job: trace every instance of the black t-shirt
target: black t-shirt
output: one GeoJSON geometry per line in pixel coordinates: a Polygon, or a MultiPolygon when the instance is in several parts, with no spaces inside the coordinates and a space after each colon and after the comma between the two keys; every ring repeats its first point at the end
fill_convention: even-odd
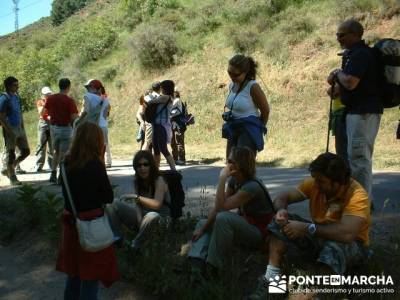
{"type": "Polygon", "coordinates": [[[342,102],[346,107],[346,111],[350,114],[383,113],[383,106],[379,89],[379,74],[378,63],[373,51],[364,41],[361,41],[352,47],[342,59],[342,69],[345,74],[354,76],[360,79],[360,81],[356,88],[350,91],[341,86],[340,89],[340,93],[342,102]]]}
{"type": "MultiPolygon", "coordinates": [[[[113,191],[106,172],[105,165],[98,160],[93,161],[89,162],[82,168],[77,170],[69,171],[67,162],[65,165],[67,178],[74,203],[77,211],[80,212],[87,211],[103,207],[105,203],[111,203],[113,200],[113,191]]],[[[62,192],[64,197],[64,207],[72,213],[72,211],[63,180],[61,175],[62,192]]]]}

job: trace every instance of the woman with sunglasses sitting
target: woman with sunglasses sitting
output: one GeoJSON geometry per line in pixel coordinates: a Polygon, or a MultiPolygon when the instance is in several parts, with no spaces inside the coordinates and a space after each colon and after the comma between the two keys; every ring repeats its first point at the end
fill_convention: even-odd
{"type": "Polygon", "coordinates": [[[166,203],[170,201],[170,195],[168,190],[168,186],[160,174],[153,156],[149,151],[141,150],[136,153],[133,159],[133,166],[135,173],[133,182],[135,193],[122,195],[118,201],[114,201],[112,205],[108,206],[107,210],[113,231],[116,236],[121,236],[121,230],[123,225],[132,230],[139,230],[131,245],[135,250],[140,250],[143,244],[146,240],[153,227],[157,224],[161,217],[165,217],[170,215],[170,211],[166,203]]]}
{"type": "Polygon", "coordinates": [[[256,80],[256,75],[257,65],[253,58],[251,57],[238,54],[229,59],[228,72],[232,82],[229,86],[229,93],[225,103],[226,110],[222,116],[225,122],[222,129],[222,136],[227,139],[226,157],[228,157],[233,146],[250,148],[256,156],[257,151],[262,151],[264,147],[263,135],[267,132],[266,126],[269,116],[269,105],[266,97],[256,80]]]}
{"type": "Polygon", "coordinates": [[[254,154],[249,148],[245,147],[240,148],[233,147],[230,154],[226,165],[220,172],[217,188],[214,208],[209,215],[207,220],[203,219],[198,222],[192,237],[193,245],[188,255],[193,267],[200,268],[201,272],[206,270],[206,267],[213,272],[220,270],[223,264],[224,258],[231,249],[234,243],[244,245],[251,248],[256,248],[262,246],[267,233],[267,227],[274,214],[273,204],[269,195],[268,191],[260,179],[256,178],[255,158],[254,154]],[[239,214],[230,211],[237,208],[239,209],[239,214]]]}

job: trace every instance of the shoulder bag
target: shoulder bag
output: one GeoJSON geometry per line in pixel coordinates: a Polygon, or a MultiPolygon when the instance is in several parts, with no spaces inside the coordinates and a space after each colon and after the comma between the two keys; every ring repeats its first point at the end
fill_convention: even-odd
{"type": "Polygon", "coordinates": [[[86,221],[79,219],[77,213],[71,194],[66,174],[65,169],[64,163],[60,164],[60,168],[64,183],[65,188],[67,192],[68,200],[71,206],[74,216],[76,220],[76,227],[78,234],[80,246],[86,251],[91,252],[96,252],[106,248],[113,243],[113,234],[106,214],[104,212],[104,215],[95,219],[86,221]]]}

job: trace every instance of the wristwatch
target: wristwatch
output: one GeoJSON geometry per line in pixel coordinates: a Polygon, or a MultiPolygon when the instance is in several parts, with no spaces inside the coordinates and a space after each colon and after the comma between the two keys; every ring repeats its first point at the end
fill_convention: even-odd
{"type": "Polygon", "coordinates": [[[312,223],[307,226],[308,233],[312,236],[315,234],[317,227],[316,229],[316,224],[312,223]]]}
{"type": "Polygon", "coordinates": [[[140,198],[138,197],[140,197],[137,193],[134,198],[134,201],[138,204],[140,204],[140,198]]]}

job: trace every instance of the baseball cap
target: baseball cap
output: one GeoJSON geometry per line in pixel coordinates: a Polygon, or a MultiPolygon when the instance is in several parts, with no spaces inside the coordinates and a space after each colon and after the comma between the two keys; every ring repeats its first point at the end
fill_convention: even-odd
{"type": "Polygon", "coordinates": [[[104,86],[103,85],[100,80],[94,79],[89,79],[84,86],[87,88],[87,87],[91,87],[95,89],[99,89],[104,86]]]}
{"type": "Polygon", "coordinates": [[[51,89],[48,87],[46,86],[41,89],[41,94],[44,95],[52,94],[53,93],[51,89]]]}

